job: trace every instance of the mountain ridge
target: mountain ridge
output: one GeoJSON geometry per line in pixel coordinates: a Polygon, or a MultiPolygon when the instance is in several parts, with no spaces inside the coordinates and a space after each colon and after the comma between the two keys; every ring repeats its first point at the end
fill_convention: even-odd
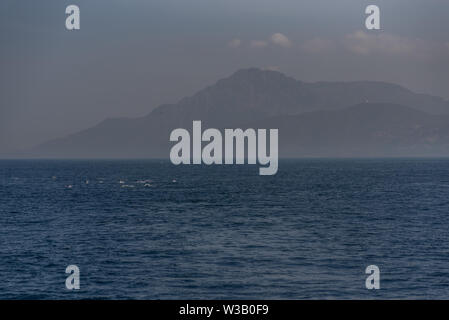
{"type": "MultiPolygon", "coordinates": [[[[426,134],[430,135],[430,125],[437,126],[437,131],[445,132],[446,120],[449,113],[449,103],[441,98],[415,93],[398,85],[374,81],[333,82],[323,81],[312,83],[300,81],[276,71],[249,68],[239,70],[231,75],[173,104],[165,104],[156,108],[147,115],[139,118],[108,118],[93,127],[68,136],[47,142],[34,149],[31,153],[37,156],[58,157],[168,157],[170,144],[168,140],[170,132],[176,128],[191,128],[192,120],[202,120],[203,127],[235,128],[251,124],[258,125],[258,128],[274,128],[279,124],[280,144],[295,149],[295,145],[286,144],[287,139],[283,140],[283,130],[289,132],[293,126],[290,122],[294,120],[299,121],[298,126],[307,127],[309,131],[302,133],[312,139],[320,136],[321,121],[335,116],[342,128],[348,127],[349,123],[344,122],[343,113],[348,119],[351,112],[370,112],[370,118],[376,116],[375,108],[364,109],[364,105],[375,106],[387,114],[380,118],[391,126],[401,127],[401,121],[394,123],[388,122],[390,112],[394,115],[401,108],[403,117],[414,116],[419,112],[419,117],[427,119],[426,126],[426,134]],[[311,116],[307,114],[314,114],[315,130],[303,121],[311,116]],[[282,116],[289,127],[283,128],[283,123],[278,121],[282,116]],[[437,115],[444,118],[443,122],[433,121],[437,115]]],[[[281,150],[281,155],[301,155],[305,153],[292,150],[281,150]]],[[[397,139],[409,144],[409,138],[402,136],[397,139]]],[[[395,134],[412,134],[412,132],[399,131],[395,134]]],[[[446,141],[437,138],[439,144],[445,145],[446,141]]],[[[332,156],[332,152],[319,152],[332,156]]],[[[341,144],[350,150],[348,143],[341,144]]],[[[293,136],[302,130],[297,129],[293,136]]],[[[383,154],[379,146],[379,155],[383,154]]],[[[379,127],[382,123],[375,122],[379,127]]],[[[353,127],[358,130],[364,129],[353,127]]],[[[357,132],[352,133],[357,136],[357,132]]]]}

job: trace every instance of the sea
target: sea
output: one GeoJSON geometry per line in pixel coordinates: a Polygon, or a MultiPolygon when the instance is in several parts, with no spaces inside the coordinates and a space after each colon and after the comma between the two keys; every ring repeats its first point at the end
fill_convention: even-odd
{"type": "Polygon", "coordinates": [[[449,299],[449,159],[302,159],[298,160],[280,160],[278,173],[273,176],[259,176],[257,165],[174,165],[164,160],[0,160],[0,299],[361,299],[449,299]],[[78,266],[80,285],[79,290],[68,290],[66,285],[68,265],[78,266]],[[373,265],[379,268],[379,289],[366,289],[367,267],[373,265]]]}

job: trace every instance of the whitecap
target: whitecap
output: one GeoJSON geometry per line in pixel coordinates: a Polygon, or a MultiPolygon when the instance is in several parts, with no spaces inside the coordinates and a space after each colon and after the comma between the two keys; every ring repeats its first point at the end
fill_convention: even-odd
{"type": "Polygon", "coordinates": [[[148,179],[144,179],[146,180],[137,180],[136,183],[141,184],[147,184],[152,182],[152,180],[148,179]]]}

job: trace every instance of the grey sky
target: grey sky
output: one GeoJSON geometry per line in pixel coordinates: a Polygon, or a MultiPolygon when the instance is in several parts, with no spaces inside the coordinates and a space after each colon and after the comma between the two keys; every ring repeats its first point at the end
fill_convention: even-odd
{"type": "Polygon", "coordinates": [[[213,0],[70,0],[1,0],[0,8],[0,149],[25,147],[91,126],[107,117],[142,116],[160,104],[174,102],[239,69],[253,66],[275,68],[300,80],[317,81],[381,80],[401,84],[415,91],[433,94],[449,98],[449,0],[391,0],[385,1],[335,0],[213,0]],[[381,12],[381,32],[364,30],[364,9],[369,4],[379,5],[381,12]],[[65,6],[76,3],[81,9],[81,31],[65,31],[65,6]]]}

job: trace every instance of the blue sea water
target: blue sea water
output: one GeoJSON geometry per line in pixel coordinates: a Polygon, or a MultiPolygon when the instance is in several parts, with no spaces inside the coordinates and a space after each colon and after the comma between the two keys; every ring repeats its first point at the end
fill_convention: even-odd
{"type": "Polygon", "coordinates": [[[0,160],[0,299],[354,299],[388,299],[449,299],[449,159],[386,159],[329,160],[285,160],[280,162],[279,171],[275,176],[258,176],[258,166],[175,166],[166,161],[148,160],[112,161],[0,160]],[[80,268],[80,291],[65,289],[66,267],[72,263],[80,268]],[[372,263],[380,268],[380,290],[367,290],[365,268],[372,263]]]}

